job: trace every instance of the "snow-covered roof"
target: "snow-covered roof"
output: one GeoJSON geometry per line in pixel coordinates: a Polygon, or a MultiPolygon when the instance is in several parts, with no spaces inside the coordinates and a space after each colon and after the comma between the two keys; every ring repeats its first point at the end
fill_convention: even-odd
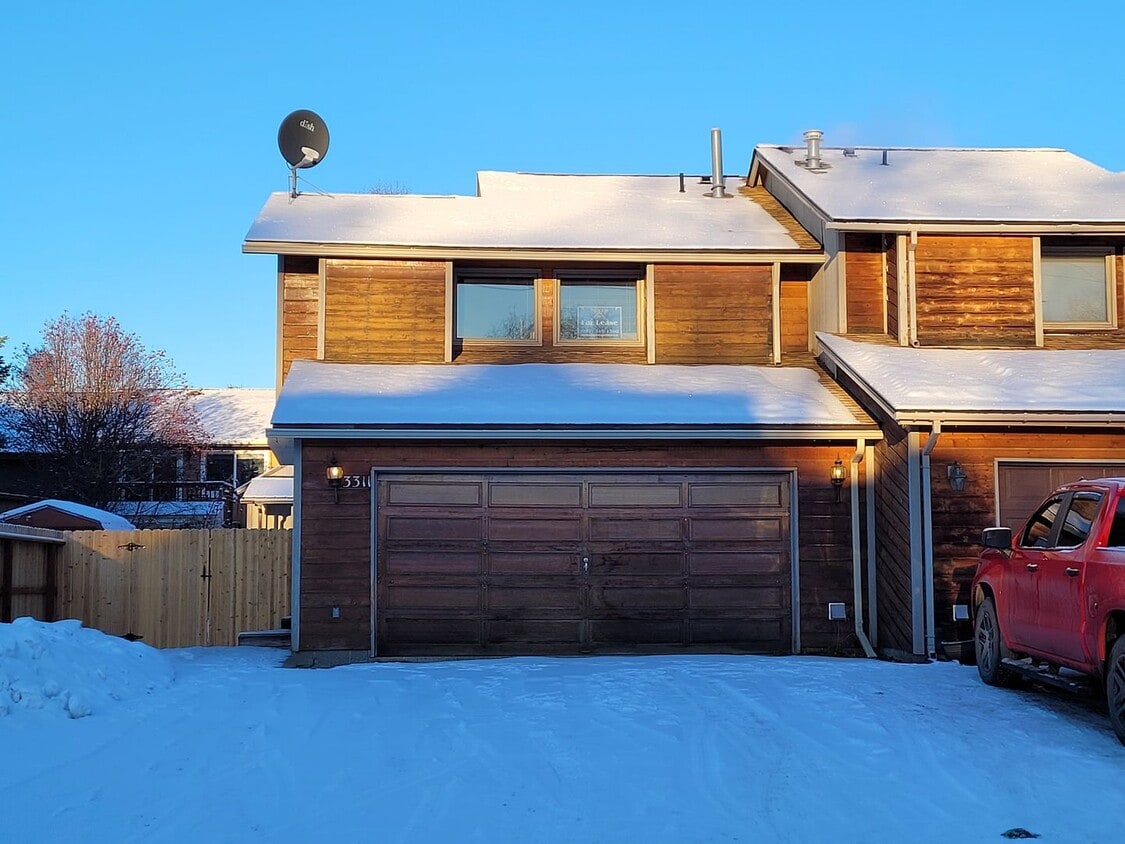
{"type": "Polygon", "coordinates": [[[204,429],[215,445],[245,445],[264,446],[266,429],[274,406],[275,392],[273,388],[206,388],[198,391],[193,403],[204,429]]]}
{"type": "Polygon", "coordinates": [[[1063,149],[964,149],[863,147],[822,149],[823,170],[811,170],[796,163],[805,159],[805,147],[759,145],[754,156],[786,180],[832,221],[1099,224],[1125,223],[1125,174],[1113,173],[1063,149]]]}
{"type": "Polygon", "coordinates": [[[284,435],[293,429],[330,428],[333,435],[344,435],[343,426],[369,433],[374,429],[395,429],[404,437],[419,429],[505,430],[518,429],[621,429],[632,431],[681,427],[739,429],[803,426],[824,429],[872,428],[870,419],[859,418],[819,381],[817,373],[809,369],[727,365],[693,366],[626,364],[413,365],[338,364],[296,360],[283,387],[272,420],[272,434],[284,435]]]}
{"type": "Polygon", "coordinates": [[[0,521],[16,523],[24,516],[46,509],[51,509],[100,523],[103,529],[110,530],[135,530],[134,525],[126,519],[114,513],[104,510],[74,502],[54,499],[47,499],[19,507],[0,513],[0,521]]]}
{"type": "Polygon", "coordinates": [[[950,349],[908,348],[859,342],[818,332],[817,340],[826,363],[846,371],[857,383],[899,421],[960,418],[986,421],[990,416],[1000,423],[1050,421],[1058,422],[1077,421],[1125,423],[1125,349],[1071,350],[1017,349],[950,349]]]}
{"type": "Polygon", "coordinates": [[[242,502],[255,502],[260,504],[281,503],[293,503],[293,465],[278,466],[253,478],[240,489],[242,502]]]}
{"type": "Polygon", "coordinates": [[[696,177],[685,178],[685,192],[679,192],[679,176],[561,175],[494,172],[478,173],[478,196],[442,196],[357,194],[324,195],[275,193],[269,199],[246,235],[245,251],[269,251],[270,244],[309,244],[412,247],[584,250],[727,251],[795,251],[801,248],[778,220],[749,196],[737,192],[745,177],[727,176],[730,198],[716,199],[704,195],[711,188],[696,177]]]}

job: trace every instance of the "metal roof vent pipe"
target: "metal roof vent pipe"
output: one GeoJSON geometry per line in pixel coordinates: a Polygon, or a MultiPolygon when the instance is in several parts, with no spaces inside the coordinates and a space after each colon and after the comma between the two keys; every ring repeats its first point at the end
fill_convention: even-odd
{"type": "Polygon", "coordinates": [[[805,166],[810,169],[820,169],[822,166],[821,155],[821,140],[824,133],[820,130],[813,129],[804,132],[803,136],[807,146],[805,166]]]}
{"type": "Polygon", "coordinates": [[[711,182],[713,186],[711,191],[706,195],[716,198],[727,198],[723,173],[723,164],[721,130],[715,127],[711,131],[712,171],[711,182]]]}

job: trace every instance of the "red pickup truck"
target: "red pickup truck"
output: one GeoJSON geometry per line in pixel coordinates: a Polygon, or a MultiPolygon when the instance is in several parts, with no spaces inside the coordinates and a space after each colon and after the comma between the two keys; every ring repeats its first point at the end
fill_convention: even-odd
{"type": "Polygon", "coordinates": [[[1125,478],[1108,478],[1067,484],[1054,491],[1035,511],[1014,538],[1009,528],[987,528],[982,534],[983,549],[973,583],[975,656],[981,680],[991,685],[1007,685],[1021,675],[1061,685],[1075,686],[1073,671],[1105,689],[1110,719],[1117,736],[1125,745],[1125,478]]]}

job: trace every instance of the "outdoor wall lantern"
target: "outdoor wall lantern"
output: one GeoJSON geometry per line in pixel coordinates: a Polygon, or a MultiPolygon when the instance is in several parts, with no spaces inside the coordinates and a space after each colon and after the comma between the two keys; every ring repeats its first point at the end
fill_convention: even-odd
{"type": "Polygon", "coordinates": [[[955,461],[947,467],[947,474],[951,489],[956,492],[962,492],[966,484],[967,476],[959,462],[955,461]]]}
{"type": "Polygon", "coordinates": [[[847,477],[847,470],[838,455],[831,469],[830,478],[835,494],[835,502],[839,503],[841,499],[841,493],[842,487],[847,477]]]}
{"type": "Polygon", "coordinates": [[[333,453],[326,470],[326,475],[329,486],[332,487],[334,494],[334,502],[338,504],[338,492],[344,477],[344,470],[333,453]]]}

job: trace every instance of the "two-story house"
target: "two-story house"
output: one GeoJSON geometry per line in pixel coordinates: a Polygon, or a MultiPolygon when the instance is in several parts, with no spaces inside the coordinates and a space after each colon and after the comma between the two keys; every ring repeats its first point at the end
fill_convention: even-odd
{"type": "MultiPolygon", "coordinates": [[[[971,639],[967,612],[980,528],[998,523],[1017,528],[1046,493],[1064,481],[1125,473],[1125,175],[1111,173],[1066,151],[1045,149],[811,149],[765,146],[757,148],[747,182],[767,188],[825,247],[827,261],[811,298],[810,327],[821,363],[878,421],[886,437],[876,445],[877,638],[881,648],[924,654],[957,653],[956,643],[971,639]]],[[[1056,584],[1044,570],[1043,590],[1061,602],[1078,581],[1059,570],[1056,584]]]]}
{"type": "Polygon", "coordinates": [[[857,647],[855,608],[865,589],[860,462],[882,435],[870,418],[818,368],[809,353],[809,286],[826,257],[821,247],[766,190],[733,179],[729,190],[715,190],[718,177],[556,176],[481,172],[477,196],[272,195],[248,234],[243,251],[278,254],[279,392],[270,441],[295,472],[293,650],[368,653],[549,653],[726,648],[778,653],[857,647]]]}

